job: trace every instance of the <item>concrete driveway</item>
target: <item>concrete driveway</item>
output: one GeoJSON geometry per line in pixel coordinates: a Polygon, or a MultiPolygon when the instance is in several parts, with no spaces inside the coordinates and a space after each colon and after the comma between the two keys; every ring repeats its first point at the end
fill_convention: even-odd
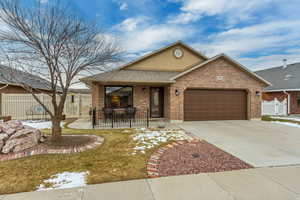
{"type": "Polygon", "coordinates": [[[293,127],[262,121],[255,120],[251,121],[212,121],[190,122],[184,122],[177,125],[186,130],[229,153],[256,167],[273,166],[279,166],[300,164],[300,128],[293,127]]]}

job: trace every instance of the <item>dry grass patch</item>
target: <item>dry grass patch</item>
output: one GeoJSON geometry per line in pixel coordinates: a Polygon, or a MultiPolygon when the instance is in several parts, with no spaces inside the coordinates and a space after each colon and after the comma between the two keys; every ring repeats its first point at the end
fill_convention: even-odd
{"type": "Polygon", "coordinates": [[[262,116],[262,121],[266,121],[273,122],[271,121],[286,122],[298,124],[300,125],[300,122],[298,121],[293,120],[291,119],[292,120],[287,119],[273,118],[271,117],[273,116],[262,116]]]}
{"type": "MultiPolygon", "coordinates": [[[[145,153],[138,153],[133,155],[133,147],[137,145],[131,136],[136,133],[134,129],[120,130],[83,130],[64,128],[62,133],[65,135],[71,135],[92,134],[104,137],[104,143],[99,147],[95,149],[80,153],[74,154],[48,155],[40,155],[14,160],[2,162],[0,164],[0,194],[4,194],[29,191],[35,190],[45,179],[49,179],[53,175],[64,172],[83,172],[88,171],[87,182],[89,184],[145,178],[146,176],[146,162],[150,155],[158,148],[168,142],[159,145],[151,149],[147,149],[145,153]]],[[[49,134],[49,129],[44,131],[49,134]]]]}

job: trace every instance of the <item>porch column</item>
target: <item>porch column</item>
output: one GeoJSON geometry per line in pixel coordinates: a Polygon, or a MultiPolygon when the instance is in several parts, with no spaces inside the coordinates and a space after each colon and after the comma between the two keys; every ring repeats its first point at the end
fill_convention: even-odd
{"type": "Polygon", "coordinates": [[[92,88],[92,107],[95,108],[100,109],[104,107],[104,89],[103,85],[100,85],[96,83],[93,83],[92,88]]]}
{"type": "Polygon", "coordinates": [[[149,86],[143,86],[137,85],[139,86],[133,86],[133,106],[140,110],[147,111],[145,110],[150,109],[150,95],[149,97],[150,91],[149,86]]]}

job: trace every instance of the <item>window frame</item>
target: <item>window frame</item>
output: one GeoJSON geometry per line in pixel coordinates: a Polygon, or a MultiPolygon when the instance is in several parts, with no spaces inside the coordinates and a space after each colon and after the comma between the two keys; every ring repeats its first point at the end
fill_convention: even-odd
{"type": "MultiPolygon", "coordinates": [[[[132,102],[132,107],[134,107],[134,97],[133,99],[134,95],[134,87],[129,85],[105,85],[104,88],[104,108],[108,108],[107,106],[106,89],[108,87],[130,87],[132,90],[131,100],[132,102]]],[[[115,109],[117,108],[112,108],[115,109]]],[[[122,108],[121,106],[120,108],[122,108]]]]}

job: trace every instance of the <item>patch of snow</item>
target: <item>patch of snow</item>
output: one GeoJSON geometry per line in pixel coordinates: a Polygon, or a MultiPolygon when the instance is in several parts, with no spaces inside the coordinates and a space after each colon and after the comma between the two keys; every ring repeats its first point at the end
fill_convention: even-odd
{"type": "Polygon", "coordinates": [[[86,186],[86,175],[88,175],[88,172],[62,172],[64,173],[60,173],[53,176],[49,179],[42,181],[45,183],[43,184],[41,184],[37,189],[37,191],[49,190],[56,189],[62,189],[78,187],[86,186]],[[46,187],[45,184],[50,184],[51,185],[50,187],[46,187]]]}
{"type": "Polygon", "coordinates": [[[186,135],[184,131],[180,130],[159,130],[155,131],[144,129],[137,129],[137,133],[133,135],[133,140],[137,142],[137,145],[133,148],[134,150],[133,154],[135,154],[139,152],[144,154],[146,150],[154,147],[162,143],[173,140],[189,140],[193,139],[190,136],[186,135]]]}
{"type": "MultiPolygon", "coordinates": [[[[23,120],[25,121],[21,121],[23,125],[31,126],[32,127],[38,129],[50,129],[52,127],[52,123],[51,121],[39,120],[23,120]]],[[[63,127],[64,123],[63,121],[61,124],[61,127],[63,127]]]]}
{"type": "Polygon", "coordinates": [[[275,119],[279,119],[286,120],[299,121],[300,123],[300,118],[286,117],[274,117],[276,116],[270,118],[275,119]]]}
{"type": "Polygon", "coordinates": [[[274,121],[272,123],[280,124],[294,127],[300,128],[300,125],[295,123],[288,122],[284,122],[274,121]]]}

